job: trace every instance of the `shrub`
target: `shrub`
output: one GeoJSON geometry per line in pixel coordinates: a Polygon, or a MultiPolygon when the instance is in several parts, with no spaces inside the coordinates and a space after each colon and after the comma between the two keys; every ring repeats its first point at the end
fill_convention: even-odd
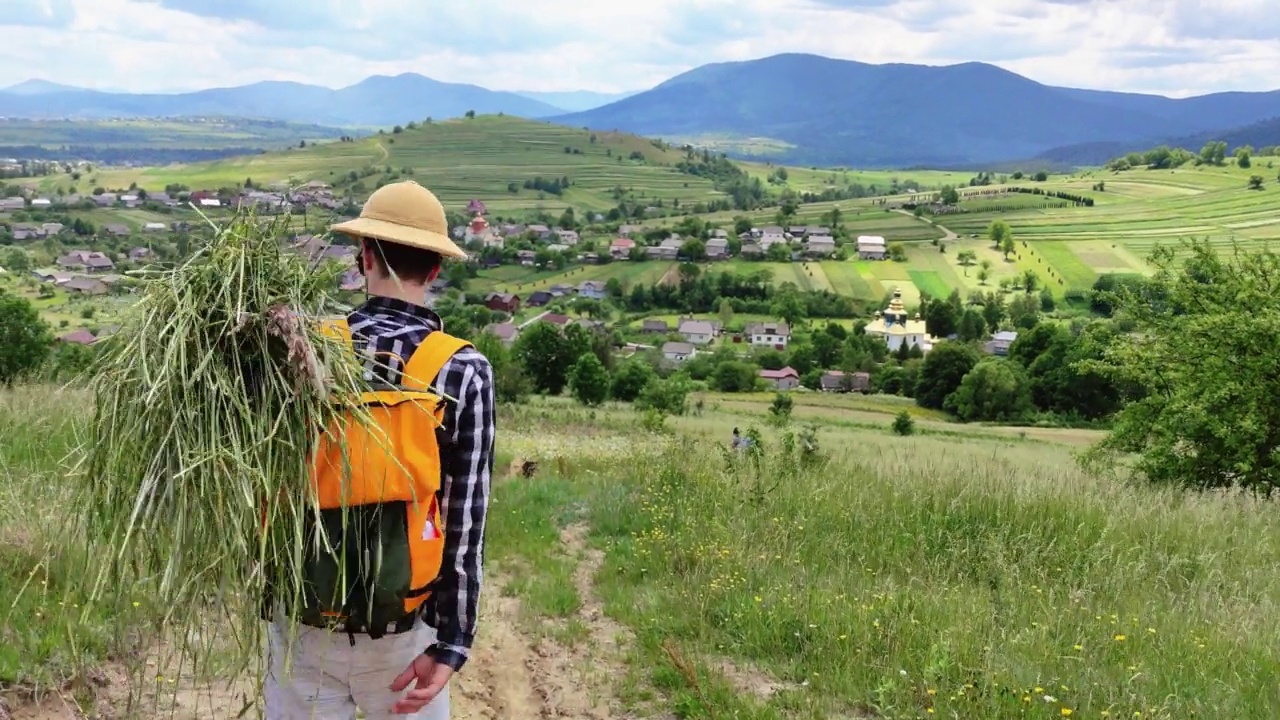
{"type": "Polygon", "coordinates": [[[909,436],[914,434],[915,430],[915,424],[913,419],[907,411],[902,410],[895,418],[891,426],[894,433],[900,436],[909,436]]]}

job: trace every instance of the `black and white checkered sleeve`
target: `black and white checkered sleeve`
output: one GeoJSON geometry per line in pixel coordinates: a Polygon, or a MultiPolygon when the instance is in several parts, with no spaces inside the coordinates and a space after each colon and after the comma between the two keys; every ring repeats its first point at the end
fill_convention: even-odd
{"type": "Polygon", "coordinates": [[[475,635],[482,578],[482,556],[491,477],[494,461],[495,419],[493,370],[487,359],[474,349],[467,348],[457,353],[442,369],[439,376],[440,391],[457,400],[448,407],[446,432],[449,442],[442,449],[443,476],[440,494],[441,512],[445,528],[444,559],[427,620],[437,629],[437,643],[427,650],[430,655],[458,670],[466,661],[475,635]]]}

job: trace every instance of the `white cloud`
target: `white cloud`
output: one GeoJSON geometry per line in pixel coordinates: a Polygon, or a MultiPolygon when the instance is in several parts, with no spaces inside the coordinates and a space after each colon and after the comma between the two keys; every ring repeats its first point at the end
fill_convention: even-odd
{"type": "Polygon", "coordinates": [[[1186,95],[1228,89],[1272,89],[1280,62],[1280,19],[1271,0],[1215,0],[1212,12],[1202,11],[1200,0],[986,0],[961,4],[950,0],[636,0],[606,3],[565,0],[317,0],[296,3],[279,0],[0,0],[0,36],[21,37],[23,42],[0,42],[0,86],[35,77],[88,87],[159,91],[245,84],[261,80],[291,80],[337,87],[375,75],[415,71],[441,80],[473,83],[496,89],[624,91],[644,88],[703,63],[756,58],[783,52],[808,52],[875,63],[902,62],[945,64],[975,60],[990,62],[1049,84],[1186,95]]]}

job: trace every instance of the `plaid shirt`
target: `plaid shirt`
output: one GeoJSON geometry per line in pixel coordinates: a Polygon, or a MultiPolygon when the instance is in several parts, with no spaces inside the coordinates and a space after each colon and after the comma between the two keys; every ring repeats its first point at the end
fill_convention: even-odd
{"type": "MultiPolygon", "coordinates": [[[[463,348],[443,366],[432,387],[459,402],[447,402],[441,450],[442,478],[438,496],[445,532],[444,559],[438,580],[422,611],[426,622],[437,630],[438,642],[425,651],[458,671],[466,661],[477,624],[479,594],[481,589],[483,544],[491,476],[494,460],[495,418],[493,372],[489,361],[473,348],[463,348]]],[[[366,377],[396,383],[403,369],[395,359],[387,362],[385,353],[406,361],[429,333],[443,330],[441,317],[427,308],[399,300],[374,296],[348,316],[349,327],[358,347],[362,340],[382,358],[367,363],[366,377]]]]}

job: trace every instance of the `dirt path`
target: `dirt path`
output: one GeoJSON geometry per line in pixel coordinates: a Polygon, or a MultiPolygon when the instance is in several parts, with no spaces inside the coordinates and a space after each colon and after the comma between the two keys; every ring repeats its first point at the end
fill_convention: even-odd
{"type": "Polygon", "coordinates": [[[454,688],[452,717],[458,720],[538,720],[556,718],[579,720],[617,720],[634,717],[621,712],[612,698],[612,682],[625,671],[620,655],[622,646],[632,639],[627,630],[605,616],[593,590],[594,576],[604,558],[599,552],[586,548],[584,526],[572,526],[561,533],[565,551],[578,560],[575,581],[582,603],[577,619],[589,630],[586,639],[569,648],[549,638],[532,638],[518,626],[519,600],[504,596],[495,581],[482,615],[482,633],[473,657],[454,688]]]}
{"type": "MultiPolygon", "coordinates": [[[[578,562],[574,580],[583,603],[576,619],[587,629],[586,639],[567,647],[554,640],[535,636],[520,624],[520,601],[504,593],[502,574],[490,572],[484,597],[480,632],[470,662],[451,684],[451,717],[455,720],[625,720],[635,717],[622,713],[613,697],[613,682],[625,674],[621,649],[632,639],[629,630],[606,617],[593,589],[594,577],[603,560],[602,554],[585,546],[586,527],[574,525],[561,533],[565,551],[578,562]]],[[[234,718],[257,697],[256,684],[250,679],[235,683],[199,684],[171,680],[158,671],[153,660],[146,675],[161,675],[144,695],[139,717],[184,720],[234,718]]],[[[85,716],[79,713],[68,698],[53,697],[37,705],[13,702],[12,709],[0,702],[0,720],[82,720],[85,716]]],[[[105,713],[96,717],[123,718],[128,696],[128,680],[122,672],[108,671],[96,681],[105,713]]],[[[258,713],[251,707],[244,717],[255,718],[258,713]]]]}

